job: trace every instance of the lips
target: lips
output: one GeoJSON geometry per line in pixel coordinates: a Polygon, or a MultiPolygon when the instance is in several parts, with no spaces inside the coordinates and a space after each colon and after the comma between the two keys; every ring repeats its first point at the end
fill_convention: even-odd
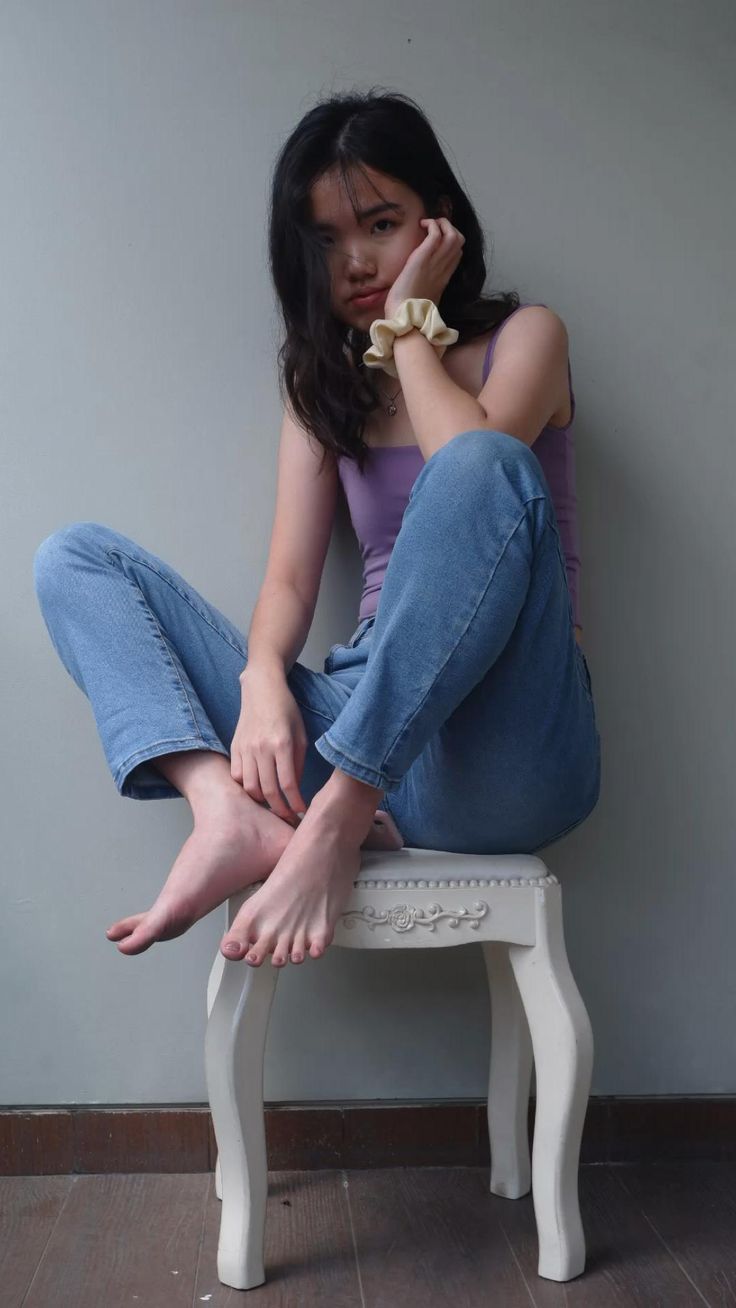
{"type": "Polygon", "coordinates": [[[364,302],[367,306],[377,300],[386,293],[387,287],[380,287],[369,291],[361,292],[360,294],[350,297],[350,303],[360,308],[364,302]]]}

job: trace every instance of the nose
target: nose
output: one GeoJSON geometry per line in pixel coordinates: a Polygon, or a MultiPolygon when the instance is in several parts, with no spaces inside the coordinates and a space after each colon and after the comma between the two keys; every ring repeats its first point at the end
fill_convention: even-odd
{"type": "Polygon", "coordinates": [[[363,275],[372,275],[375,271],[375,260],[371,258],[370,252],[364,250],[360,239],[346,240],[340,250],[348,276],[363,275]]]}

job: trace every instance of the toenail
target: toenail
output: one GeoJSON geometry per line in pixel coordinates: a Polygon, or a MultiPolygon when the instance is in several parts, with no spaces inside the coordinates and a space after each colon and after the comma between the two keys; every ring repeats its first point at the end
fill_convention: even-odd
{"type": "Polygon", "coordinates": [[[238,943],[232,942],[228,942],[225,946],[226,951],[229,953],[237,953],[239,949],[238,943]]]}

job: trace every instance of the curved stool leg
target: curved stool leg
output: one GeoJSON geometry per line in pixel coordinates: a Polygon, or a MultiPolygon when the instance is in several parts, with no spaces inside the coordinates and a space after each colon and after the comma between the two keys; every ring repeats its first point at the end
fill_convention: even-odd
{"type": "Polygon", "coordinates": [[[585,1242],[579,1207],[578,1176],[580,1145],[592,1075],[593,1035],[589,1018],[570,969],[564,941],[561,888],[557,885],[535,890],[536,943],[532,946],[509,945],[509,955],[530,1027],[536,1074],[536,1109],[532,1157],[532,1190],[539,1245],[538,1275],[552,1280],[565,1282],[580,1274],[585,1268],[585,1242]]]}
{"type": "Polygon", "coordinates": [[[527,1195],[531,1187],[531,1165],[528,1135],[529,1096],[533,1058],[529,1027],[510,960],[508,944],[493,941],[481,943],[489,982],[491,1014],[491,1047],[487,1109],[491,1164],[490,1191],[495,1194],[514,1199],[527,1195]]]}
{"type": "Polygon", "coordinates": [[[252,1289],[265,1283],[264,1244],[268,1176],[263,1105],[263,1061],[269,1018],[279,970],[271,965],[254,968],[241,960],[230,962],[224,958],[220,980],[212,1001],[205,1036],[205,1064],[209,1100],[218,1151],[222,1192],[222,1204],[217,1264],[219,1281],[236,1289],[252,1289]]]}
{"type": "MultiPolygon", "coordinates": [[[[207,1011],[208,1017],[211,1012],[215,996],[220,984],[225,963],[225,957],[218,951],[210,972],[207,990],[207,1011]]],[[[222,1196],[221,1171],[218,1153],[215,1166],[215,1185],[216,1197],[221,1200],[222,1196]]]]}

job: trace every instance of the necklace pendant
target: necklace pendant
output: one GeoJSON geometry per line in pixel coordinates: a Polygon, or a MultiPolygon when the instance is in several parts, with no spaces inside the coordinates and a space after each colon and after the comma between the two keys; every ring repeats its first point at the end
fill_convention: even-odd
{"type": "Polygon", "coordinates": [[[389,416],[394,416],[397,412],[397,406],[391,401],[387,408],[387,412],[389,416]]]}

